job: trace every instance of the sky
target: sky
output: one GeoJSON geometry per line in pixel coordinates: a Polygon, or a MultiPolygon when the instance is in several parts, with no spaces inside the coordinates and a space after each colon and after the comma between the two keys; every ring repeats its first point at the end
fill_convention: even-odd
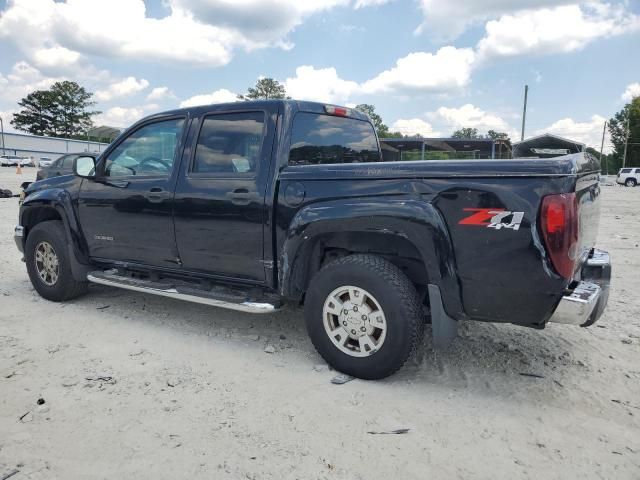
{"type": "MultiPolygon", "coordinates": [[[[604,122],[640,92],[640,0],[146,0],[0,0],[0,113],[9,132],[11,115],[19,109],[17,102],[32,90],[48,88],[54,81],[74,80],[92,92],[101,114],[93,119],[97,124],[124,127],[149,114],[184,106],[232,101],[261,77],[272,77],[284,84],[290,97],[351,106],[361,103],[372,103],[390,129],[413,135],[445,137],[462,126],[508,132],[514,141],[520,138],[524,84],[530,85],[525,137],[548,132],[578,140],[599,149],[604,122]]],[[[611,148],[607,137],[605,151],[611,148]]]]}

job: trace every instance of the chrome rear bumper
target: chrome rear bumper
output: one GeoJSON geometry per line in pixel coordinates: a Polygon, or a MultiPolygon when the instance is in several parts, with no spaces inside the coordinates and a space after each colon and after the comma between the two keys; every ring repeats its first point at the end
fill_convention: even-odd
{"type": "Polygon", "coordinates": [[[563,296],[551,317],[549,322],[578,325],[585,327],[595,323],[601,316],[608,302],[611,273],[611,263],[608,251],[594,250],[582,269],[581,276],[582,280],[563,296]]]}

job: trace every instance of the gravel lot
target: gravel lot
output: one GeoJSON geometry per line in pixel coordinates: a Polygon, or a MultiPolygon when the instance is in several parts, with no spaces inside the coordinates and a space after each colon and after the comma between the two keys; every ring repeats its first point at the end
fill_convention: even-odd
{"type": "MultiPolygon", "coordinates": [[[[542,332],[509,325],[465,323],[453,347],[444,354],[432,351],[428,334],[422,354],[392,378],[376,382],[355,380],[339,387],[329,382],[333,376],[307,339],[300,312],[291,310],[268,316],[254,316],[99,286],[92,287],[89,296],[61,305],[41,299],[33,290],[12,239],[18,208],[18,199],[0,199],[0,391],[0,479],[17,470],[12,479],[192,478],[269,479],[395,479],[640,478],[640,291],[640,188],[603,187],[603,206],[598,246],[611,252],[614,262],[614,284],[608,310],[598,324],[588,329],[553,324],[542,332]],[[407,427],[409,433],[398,435],[371,434],[407,427]]],[[[7,168],[0,169],[0,187],[14,189],[20,182],[35,176],[35,169],[25,169],[22,177],[7,168]]]]}

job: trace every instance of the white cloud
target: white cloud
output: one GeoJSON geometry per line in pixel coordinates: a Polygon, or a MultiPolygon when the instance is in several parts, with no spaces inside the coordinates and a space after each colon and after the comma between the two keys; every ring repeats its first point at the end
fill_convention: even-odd
{"type": "Polygon", "coordinates": [[[236,94],[226,89],[220,89],[208,94],[202,94],[193,96],[181,102],[179,107],[186,107],[204,105],[234,102],[238,101],[236,94]]]}
{"type": "Polygon", "coordinates": [[[119,106],[110,108],[94,118],[94,123],[101,126],[103,125],[121,128],[126,128],[136,121],[155,111],[159,110],[159,106],[155,104],[148,104],[148,105],[129,107],[121,107],[119,106]]]}
{"type": "Polygon", "coordinates": [[[10,72],[5,75],[0,74],[0,104],[15,104],[22,98],[35,90],[48,89],[51,85],[57,81],[62,81],[62,78],[50,77],[44,75],[36,68],[26,62],[22,61],[14,64],[10,72]]]}
{"type": "MultiPolygon", "coordinates": [[[[13,132],[17,131],[10,123],[13,118],[13,116],[16,111],[10,110],[6,110],[4,111],[0,111],[0,118],[2,118],[4,131],[6,133],[13,132]]],[[[0,77],[0,87],[2,84],[2,77],[0,77]]]]}
{"type": "Polygon", "coordinates": [[[153,88],[151,92],[147,96],[147,100],[153,101],[154,100],[161,100],[169,98],[175,98],[175,94],[166,86],[158,87],[153,88]]]}
{"type": "Polygon", "coordinates": [[[350,0],[309,0],[305,1],[291,0],[168,0],[174,10],[188,12],[203,23],[229,29],[246,38],[248,42],[252,42],[261,47],[266,44],[282,42],[285,36],[312,14],[328,10],[337,6],[345,6],[349,4],[350,0]]]}
{"type": "Polygon", "coordinates": [[[38,49],[34,51],[33,56],[34,63],[39,67],[48,68],[58,68],[62,67],[67,68],[77,64],[82,56],[78,52],[59,46],[54,46],[56,47],[38,49]]]}
{"type": "MultiPolygon", "coordinates": [[[[549,133],[560,136],[583,143],[598,150],[600,149],[604,124],[607,118],[597,115],[593,115],[590,120],[582,122],[569,118],[563,118],[553,123],[547,127],[534,132],[534,136],[545,133],[549,133]]],[[[607,150],[607,145],[609,142],[605,141],[605,153],[607,150]]]]}
{"type": "Polygon", "coordinates": [[[365,93],[372,93],[387,92],[397,90],[416,90],[438,92],[463,87],[469,83],[471,72],[475,59],[475,55],[472,49],[466,48],[459,49],[451,46],[447,46],[438,50],[435,54],[424,52],[415,52],[397,60],[395,67],[385,71],[364,83],[362,87],[365,93]]]}
{"type": "Polygon", "coordinates": [[[12,41],[35,65],[54,64],[58,67],[76,63],[84,56],[92,56],[172,63],[179,62],[217,67],[228,64],[235,51],[269,47],[292,48],[287,36],[309,16],[340,6],[362,7],[369,3],[380,3],[380,0],[361,0],[352,5],[352,0],[166,0],[164,4],[169,13],[159,18],[149,16],[143,0],[111,0],[107,3],[99,0],[12,0],[0,14],[0,37],[12,41]]]}
{"type": "Polygon", "coordinates": [[[513,139],[517,134],[514,128],[510,126],[508,122],[496,114],[485,111],[471,104],[466,104],[458,108],[439,107],[436,111],[426,113],[428,118],[443,129],[447,129],[447,135],[457,129],[466,127],[473,128],[477,128],[482,135],[489,130],[494,130],[508,133],[513,139]]]}
{"type": "Polygon", "coordinates": [[[110,101],[114,99],[130,96],[139,92],[147,88],[150,83],[145,79],[141,79],[139,80],[131,76],[113,83],[105,89],[96,91],[95,94],[96,99],[100,101],[110,101]]]}
{"type": "Polygon", "coordinates": [[[625,92],[621,95],[621,99],[626,102],[630,102],[636,97],[640,97],[640,82],[636,82],[628,85],[625,90],[625,92]]]}
{"type": "Polygon", "coordinates": [[[595,2],[585,6],[571,5],[520,12],[513,15],[505,15],[496,20],[488,21],[485,27],[487,34],[478,42],[477,49],[480,58],[533,54],[565,53],[579,50],[595,39],[602,37],[608,37],[640,29],[640,18],[626,10],[623,5],[614,5],[595,2]]]}
{"type": "Polygon", "coordinates": [[[434,130],[431,124],[419,118],[414,118],[410,119],[399,119],[392,123],[390,127],[390,131],[399,132],[403,134],[412,136],[417,135],[425,137],[438,137],[442,135],[442,133],[434,130]]]}
{"type": "Polygon", "coordinates": [[[284,83],[288,95],[295,99],[308,100],[331,103],[337,103],[346,101],[353,94],[357,92],[359,86],[357,82],[340,79],[334,67],[317,69],[312,66],[301,66],[296,69],[296,76],[292,78],[287,78],[284,83]]]}
{"type": "Polygon", "coordinates": [[[354,4],[354,8],[358,9],[361,8],[373,6],[379,6],[390,2],[392,0],[355,0],[354,4]]]}
{"type": "Polygon", "coordinates": [[[424,22],[417,28],[416,33],[427,32],[438,37],[449,39],[454,38],[459,35],[469,26],[489,19],[524,10],[555,6],[572,3],[580,3],[581,0],[448,0],[444,2],[439,0],[420,0],[420,4],[424,17],[424,22]]]}

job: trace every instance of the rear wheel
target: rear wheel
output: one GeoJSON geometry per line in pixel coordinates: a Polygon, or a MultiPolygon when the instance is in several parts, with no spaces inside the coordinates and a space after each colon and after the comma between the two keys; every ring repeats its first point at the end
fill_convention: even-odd
{"type": "Polygon", "coordinates": [[[77,297],[85,293],[87,289],[88,282],[79,282],[74,279],[71,269],[67,248],[66,235],[61,221],[47,221],[38,224],[29,232],[25,247],[25,258],[29,277],[36,291],[44,298],[53,301],[66,301],[77,297]]]}
{"type": "Polygon", "coordinates": [[[634,178],[630,178],[625,181],[625,186],[630,187],[635,187],[637,183],[637,182],[634,178]]]}
{"type": "Polygon", "coordinates": [[[308,290],[305,303],[305,315],[308,332],[314,345],[322,357],[337,370],[362,379],[380,379],[392,374],[402,367],[421,342],[424,326],[424,315],[421,303],[414,286],[400,269],[382,258],[371,255],[351,255],[337,260],[327,265],[313,278],[308,290]]]}

